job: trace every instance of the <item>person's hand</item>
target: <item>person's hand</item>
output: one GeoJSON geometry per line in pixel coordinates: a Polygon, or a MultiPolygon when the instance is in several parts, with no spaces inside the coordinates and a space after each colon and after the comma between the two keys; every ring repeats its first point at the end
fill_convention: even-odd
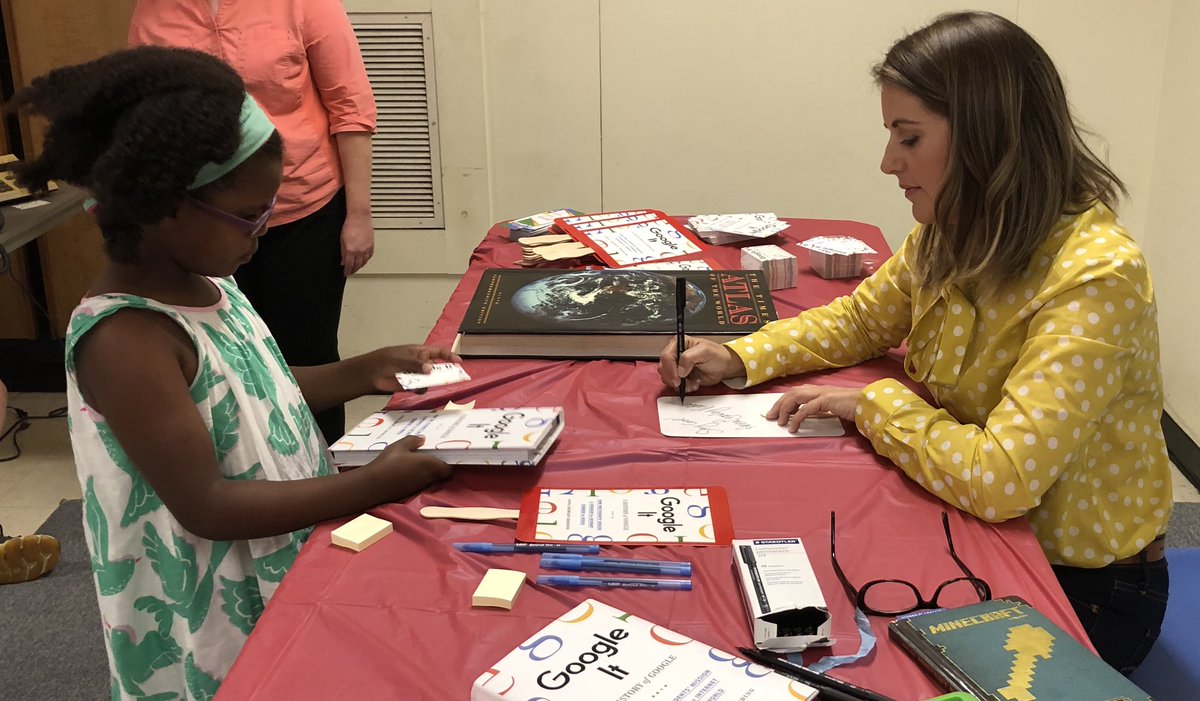
{"type": "Polygon", "coordinates": [[[381,348],[361,356],[365,370],[369,377],[369,386],[375,391],[392,393],[399,390],[400,386],[394,375],[399,372],[416,372],[428,374],[435,362],[462,362],[461,357],[445,349],[439,347],[419,345],[405,345],[381,348]]]}
{"type": "Polygon", "coordinates": [[[827,413],[849,422],[854,422],[854,414],[861,388],[849,388],[830,386],[803,385],[791,388],[782,395],[765,415],[768,420],[776,420],[780,426],[786,425],[791,433],[795,433],[804,419],[817,414],[827,413]]]}
{"type": "Polygon", "coordinates": [[[424,438],[419,436],[407,436],[384,448],[379,455],[362,468],[377,471],[380,476],[382,501],[399,501],[435,483],[449,478],[454,469],[446,463],[430,456],[420,454],[417,450],[424,442],[424,438]]]}
{"type": "Polygon", "coordinates": [[[341,231],[341,262],[345,276],[348,277],[363,267],[373,257],[374,247],[374,231],[371,217],[367,215],[347,215],[341,231]]]}
{"type": "Polygon", "coordinates": [[[660,354],[658,369],[661,378],[668,387],[677,389],[681,380],[685,382],[686,391],[691,392],[702,386],[709,386],[729,378],[743,376],[746,371],[740,358],[731,350],[724,346],[709,340],[685,336],[685,350],[676,363],[676,342],[674,338],[660,354]]]}

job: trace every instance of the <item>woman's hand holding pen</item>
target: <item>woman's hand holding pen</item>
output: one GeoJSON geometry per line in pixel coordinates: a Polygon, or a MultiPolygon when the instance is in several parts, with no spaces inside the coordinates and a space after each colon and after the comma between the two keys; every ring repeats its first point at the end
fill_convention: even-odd
{"type": "Polygon", "coordinates": [[[724,346],[708,340],[685,336],[685,349],[676,363],[676,342],[674,338],[660,354],[658,369],[661,379],[669,388],[678,389],[682,377],[686,389],[689,393],[700,387],[712,385],[727,379],[745,375],[745,369],[740,358],[731,350],[724,346]]]}

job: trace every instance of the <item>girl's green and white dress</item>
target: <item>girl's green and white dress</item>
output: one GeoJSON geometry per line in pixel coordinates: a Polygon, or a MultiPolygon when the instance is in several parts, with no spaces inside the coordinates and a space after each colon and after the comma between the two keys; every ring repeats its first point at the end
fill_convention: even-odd
{"type": "MultiPolygon", "coordinates": [[[[125,308],[151,310],[173,319],[191,337],[198,355],[198,371],[189,389],[197,411],[210,430],[217,460],[226,480],[291,480],[331,474],[329,454],[295,380],[265,324],[230,279],[212,279],[220,292],[219,302],[206,308],[178,307],[131,295],[102,295],[83,299],[72,315],[66,342],[70,434],[84,499],[84,519],[111,673],[113,699],[211,699],[311,529],[249,541],[212,541],[192,535],[177,522],[116,441],[103,416],[83,402],[75,373],[74,352],[80,340],[102,319],[125,308]]],[[[181,463],[179,469],[197,469],[181,463]]]]}

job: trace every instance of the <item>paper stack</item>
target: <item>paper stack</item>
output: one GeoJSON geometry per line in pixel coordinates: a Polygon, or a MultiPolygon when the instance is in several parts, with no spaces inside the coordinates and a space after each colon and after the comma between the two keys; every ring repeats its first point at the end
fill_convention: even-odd
{"type": "Polygon", "coordinates": [[[331,533],[331,542],[335,545],[359,552],[380,540],[393,531],[393,526],[391,522],[368,514],[364,514],[335,529],[331,533]]]}
{"type": "Polygon", "coordinates": [[[810,250],[810,266],[823,278],[834,278],[853,277],[861,274],[863,254],[876,253],[873,249],[857,238],[843,237],[817,237],[801,242],[798,246],[810,250]]]}
{"type": "Polygon", "coordinates": [[[557,210],[542,212],[509,222],[509,239],[514,241],[524,237],[541,233],[548,231],[556,218],[566,217],[580,214],[580,212],[570,209],[557,210]]]}
{"type": "Polygon", "coordinates": [[[689,227],[706,242],[717,245],[773,236],[789,226],[786,222],[780,221],[773,212],[763,213],[716,214],[692,216],[688,221],[689,227]]]}
{"type": "Polygon", "coordinates": [[[767,279],[769,289],[774,290],[795,287],[797,278],[797,258],[776,245],[759,245],[746,247],[741,250],[741,268],[747,270],[761,270],[767,279]]]}

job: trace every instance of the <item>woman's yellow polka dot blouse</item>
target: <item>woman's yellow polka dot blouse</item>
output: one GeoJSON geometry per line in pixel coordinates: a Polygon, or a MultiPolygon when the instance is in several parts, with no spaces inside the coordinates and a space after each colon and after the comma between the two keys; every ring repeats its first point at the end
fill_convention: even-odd
{"type": "Polygon", "coordinates": [[[1107,208],[1099,204],[1084,213],[1066,217],[1035,254],[1029,269],[992,299],[977,305],[956,286],[941,292],[913,289],[907,261],[918,226],[897,254],[848,296],[727,344],[744,361],[750,385],[785,375],[850,365],[875,357],[907,340],[906,373],[927,386],[939,406],[932,406],[892,378],[876,382],[863,389],[856,408],[856,425],[878,450],[930,493],[987,521],[1001,521],[1026,514],[1051,563],[1096,568],[1138,552],[1165,530],[1171,508],[1171,480],[1161,427],[1162,395],[1156,310],[1151,282],[1142,253],[1107,208]]]}

